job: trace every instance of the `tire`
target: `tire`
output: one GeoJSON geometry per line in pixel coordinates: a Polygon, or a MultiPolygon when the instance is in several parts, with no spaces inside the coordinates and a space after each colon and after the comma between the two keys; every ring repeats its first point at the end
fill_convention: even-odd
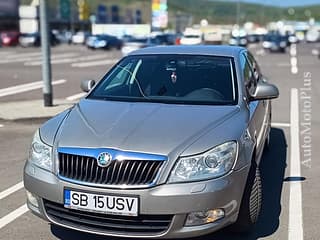
{"type": "Polygon", "coordinates": [[[262,188],[259,168],[253,160],[251,168],[249,172],[246,184],[241,203],[238,216],[236,223],[232,226],[232,230],[236,232],[243,232],[241,233],[249,232],[254,226],[258,220],[259,215],[261,210],[262,200],[262,188]]]}

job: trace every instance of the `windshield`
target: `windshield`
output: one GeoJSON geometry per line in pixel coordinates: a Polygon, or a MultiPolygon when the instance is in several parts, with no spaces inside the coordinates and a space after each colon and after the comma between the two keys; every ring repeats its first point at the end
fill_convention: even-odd
{"type": "Polygon", "coordinates": [[[145,55],[141,56],[130,56],[125,58],[106,75],[87,98],[123,101],[140,101],[189,104],[209,104],[228,105],[237,103],[237,94],[235,80],[234,62],[232,58],[211,56],[187,55],[145,55]]]}
{"type": "Polygon", "coordinates": [[[22,37],[36,37],[39,35],[35,33],[28,33],[26,34],[21,34],[22,37]]]}
{"type": "Polygon", "coordinates": [[[99,40],[109,40],[113,38],[113,37],[106,35],[98,35],[95,37],[99,40]]]}
{"type": "Polygon", "coordinates": [[[279,41],[284,39],[285,38],[279,35],[268,35],[265,37],[265,41],[279,41]]]}
{"type": "Polygon", "coordinates": [[[134,38],[130,39],[126,42],[140,43],[145,43],[149,40],[146,38],[142,38],[136,39],[138,38],[134,38]]]}
{"type": "Polygon", "coordinates": [[[185,35],[182,37],[187,38],[201,38],[201,36],[199,35],[185,35]]]}

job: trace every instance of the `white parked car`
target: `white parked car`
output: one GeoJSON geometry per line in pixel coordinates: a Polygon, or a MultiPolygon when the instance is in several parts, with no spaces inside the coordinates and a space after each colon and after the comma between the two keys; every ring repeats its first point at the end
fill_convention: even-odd
{"type": "Polygon", "coordinates": [[[320,32],[316,29],[310,29],[306,34],[306,41],[309,42],[316,42],[320,40],[320,32]]]}
{"type": "Polygon", "coordinates": [[[72,36],[71,41],[74,44],[85,44],[87,37],[89,37],[89,33],[81,31],[78,32],[72,36]]]}
{"type": "Polygon", "coordinates": [[[203,36],[201,31],[197,30],[189,30],[191,31],[186,31],[183,35],[180,41],[180,44],[183,45],[198,45],[203,43],[203,36]]]}

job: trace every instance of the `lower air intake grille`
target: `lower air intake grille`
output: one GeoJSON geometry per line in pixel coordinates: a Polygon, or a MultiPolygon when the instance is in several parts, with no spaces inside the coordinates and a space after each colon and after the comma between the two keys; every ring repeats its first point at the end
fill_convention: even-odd
{"type": "Polygon", "coordinates": [[[103,233],[126,234],[130,233],[135,234],[159,234],[166,231],[168,229],[174,215],[140,215],[136,217],[109,215],[98,213],[88,212],[64,208],[63,204],[55,203],[44,199],[44,204],[45,210],[48,216],[54,221],[63,225],[76,228],[81,228],[85,230],[103,233]]]}

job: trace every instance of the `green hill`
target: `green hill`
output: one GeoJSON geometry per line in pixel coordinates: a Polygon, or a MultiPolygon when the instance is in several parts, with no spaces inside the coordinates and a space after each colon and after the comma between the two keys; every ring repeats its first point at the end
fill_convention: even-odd
{"type": "MultiPolygon", "coordinates": [[[[193,23],[199,23],[200,20],[204,18],[208,19],[209,23],[222,24],[226,23],[231,24],[236,22],[236,14],[237,4],[233,2],[205,0],[168,0],[169,17],[169,21],[174,26],[175,17],[178,13],[181,14],[192,16],[193,23]]],[[[241,22],[252,21],[262,23],[283,19],[290,20],[300,20],[304,21],[309,19],[311,15],[316,21],[320,21],[320,5],[298,7],[294,7],[294,15],[289,14],[288,8],[275,7],[258,4],[245,3],[241,2],[241,22]]],[[[88,0],[92,13],[95,13],[98,4],[102,3],[108,6],[115,5],[119,5],[121,10],[121,15],[124,15],[128,9],[133,11],[137,9],[141,9],[143,14],[143,22],[150,22],[151,0],[88,0]]],[[[49,3],[51,9],[56,10],[58,9],[59,0],[50,0],[49,3]]],[[[21,0],[21,4],[27,4],[31,2],[31,0],[21,0]]],[[[74,4],[77,1],[71,0],[74,4]]],[[[77,8],[75,4],[73,8],[77,8]]]]}
{"type": "MultiPolygon", "coordinates": [[[[183,0],[183,5],[181,0],[169,0],[169,10],[171,14],[179,11],[192,14],[194,22],[198,23],[201,19],[206,18],[211,23],[235,23],[236,21],[237,4],[233,2],[214,1],[202,0],[183,0]]],[[[320,22],[320,5],[300,7],[293,7],[295,15],[290,15],[287,8],[283,8],[263,5],[259,4],[241,3],[240,7],[241,11],[241,22],[251,21],[261,23],[265,23],[282,19],[289,20],[299,20],[303,21],[308,20],[311,16],[320,22]]]]}

